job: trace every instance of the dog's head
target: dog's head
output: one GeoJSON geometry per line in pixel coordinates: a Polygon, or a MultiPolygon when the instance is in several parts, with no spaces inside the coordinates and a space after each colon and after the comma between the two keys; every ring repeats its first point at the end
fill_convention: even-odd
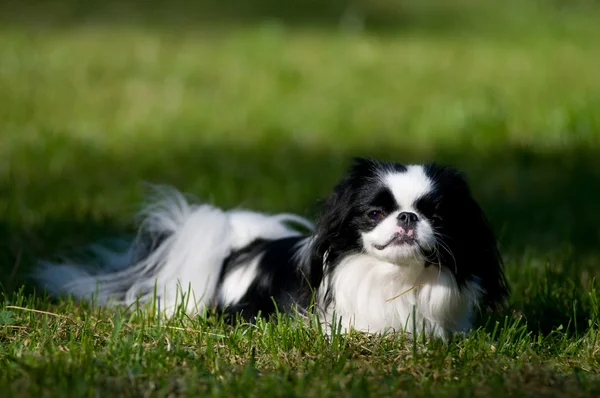
{"type": "Polygon", "coordinates": [[[479,206],[473,198],[463,175],[455,169],[434,164],[420,165],[407,165],[357,158],[326,202],[317,224],[313,255],[322,260],[326,255],[328,267],[335,267],[336,263],[348,255],[362,253],[400,267],[442,267],[452,273],[459,284],[474,280],[483,288],[483,304],[491,306],[503,300],[508,291],[495,238],[479,206]]]}

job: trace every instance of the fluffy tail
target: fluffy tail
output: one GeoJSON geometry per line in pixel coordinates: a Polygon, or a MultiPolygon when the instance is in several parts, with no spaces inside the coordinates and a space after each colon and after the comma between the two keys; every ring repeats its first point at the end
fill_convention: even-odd
{"type": "Polygon", "coordinates": [[[200,312],[212,303],[216,293],[217,284],[223,262],[232,251],[243,247],[258,238],[273,239],[301,235],[288,222],[299,224],[312,230],[312,223],[298,216],[290,214],[268,215],[255,212],[240,210],[225,211],[206,204],[192,204],[181,194],[173,190],[157,190],[158,194],[142,212],[143,218],[137,238],[126,245],[120,242],[113,248],[103,245],[95,245],[90,248],[91,259],[84,264],[67,261],[60,263],[40,262],[40,266],[33,276],[52,295],[71,295],[78,299],[90,299],[100,305],[115,305],[130,306],[138,302],[142,304],[155,301],[168,316],[180,308],[191,314],[200,312]]]}

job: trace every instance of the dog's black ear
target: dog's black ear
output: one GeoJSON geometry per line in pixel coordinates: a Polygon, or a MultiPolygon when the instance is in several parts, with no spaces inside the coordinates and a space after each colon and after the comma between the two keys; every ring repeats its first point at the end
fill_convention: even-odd
{"type": "Polygon", "coordinates": [[[442,206],[439,210],[443,219],[443,223],[438,232],[443,244],[448,250],[440,250],[439,256],[440,263],[454,273],[459,283],[463,282],[473,277],[477,278],[483,290],[482,307],[490,309],[496,309],[505,305],[510,289],[504,273],[504,264],[498,248],[498,241],[483,211],[473,196],[465,175],[454,168],[432,164],[426,167],[426,172],[434,181],[442,196],[442,206]]]}
{"type": "Polygon", "coordinates": [[[504,272],[504,265],[502,257],[499,251],[497,239],[483,211],[471,196],[470,208],[472,216],[466,224],[467,234],[475,237],[473,244],[475,250],[470,253],[470,257],[468,263],[471,265],[473,274],[479,279],[483,290],[483,307],[493,310],[499,309],[506,306],[508,297],[510,293],[510,288],[504,272]]]}
{"type": "Polygon", "coordinates": [[[353,210],[353,204],[357,193],[368,178],[372,177],[377,166],[376,161],[365,158],[354,158],[351,164],[344,175],[334,188],[332,192],[324,202],[317,220],[313,245],[313,261],[323,266],[323,258],[327,252],[328,263],[334,262],[338,255],[352,249],[357,238],[354,229],[348,227],[353,210]]]}
{"type": "Polygon", "coordinates": [[[326,252],[330,252],[338,247],[340,243],[339,238],[340,232],[344,230],[351,213],[351,198],[352,194],[351,189],[345,179],[336,185],[333,191],[325,201],[323,205],[315,227],[315,239],[313,245],[314,254],[318,257],[322,259],[326,252]]]}

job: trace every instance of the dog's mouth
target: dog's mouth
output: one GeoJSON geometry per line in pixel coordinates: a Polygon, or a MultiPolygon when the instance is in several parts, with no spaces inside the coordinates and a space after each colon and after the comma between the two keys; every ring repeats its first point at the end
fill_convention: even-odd
{"type": "Polygon", "coordinates": [[[407,245],[411,246],[417,244],[415,235],[411,235],[396,233],[385,243],[381,245],[375,244],[374,243],[374,247],[378,250],[382,250],[390,246],[398,246],[407,245]]]}

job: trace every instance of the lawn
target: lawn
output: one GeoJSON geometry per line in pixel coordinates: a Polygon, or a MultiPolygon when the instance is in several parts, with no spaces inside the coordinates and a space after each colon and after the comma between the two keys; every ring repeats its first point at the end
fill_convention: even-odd
{"type": "Polygon", "coordinates": [[[454,3],[389,0],[278,2],[269,0],[185,2],[60,1],[47,2],[28,0],[0,4],[0,283],[0,396],[406,396],[600,396],[600,297],[594,281],[600,274],[600,35],[600,6],[591,1],[510,1],[492,8],[489,1],[454,3]],[[156,319],[140,311],[105,310],[66,300],[49,300],[26,279],[36,259],[64,254],[96,239],[132,233],[145,182],[168,184],[223,207],[241,206],[270,212],[293,211],[310,217],[355,154],[405,162],[436,162],[452,164],[464,171],[498,235],[512,291],[509,308],[501,314],[482,314],[472,335],[450,342],[406,340],[403,336],[334,335],[327,339],[317,328],[289,318],[249,325],[225,326],[217,317],[156,319]]]}

